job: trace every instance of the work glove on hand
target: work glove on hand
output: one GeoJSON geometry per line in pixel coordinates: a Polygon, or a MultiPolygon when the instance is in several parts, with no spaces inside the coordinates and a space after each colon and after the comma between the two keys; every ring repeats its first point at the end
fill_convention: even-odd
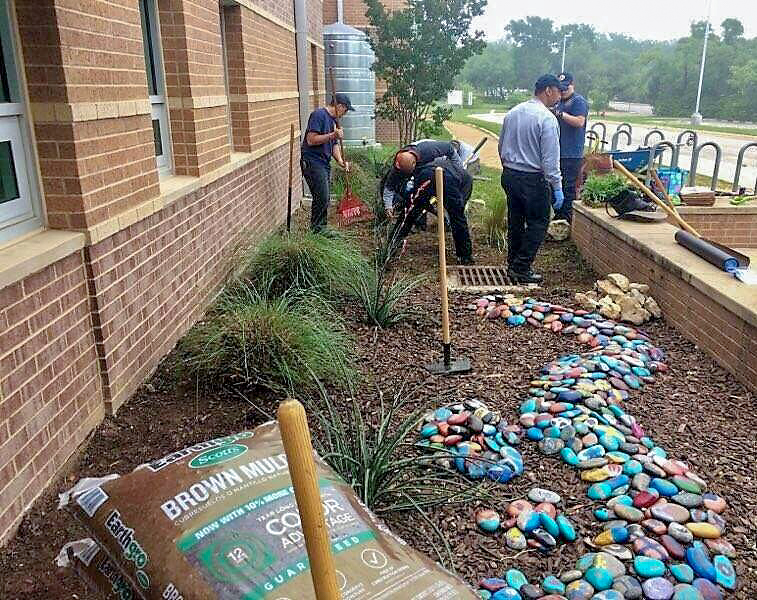
{"type": "Polygon", "coordinates": [[[553,203],[553,208],[555,212],[559,212],[563,205],[564,201],[564,194],[562,190],[554,190],[553,193],[554,198],[553,203]]]}

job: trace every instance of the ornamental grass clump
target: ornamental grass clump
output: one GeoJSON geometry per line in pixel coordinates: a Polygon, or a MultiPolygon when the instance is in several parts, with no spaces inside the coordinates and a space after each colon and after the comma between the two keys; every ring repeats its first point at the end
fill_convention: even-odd
{"type": "Polygon", "coordinates": [[[238,282],[226,289],[205,320],[195,325],[182,340],[180,347],[186,357],[185,364],[202,382],[260,387],[287,394],[306,389],[314,389],[318,380],[344,385],[354,377],[350,357],[350,340],[340,320],[328,303],[313,294],[305,295],[290,292],[278,298],[242,282],[238,282]]]}
{"type": "Polygon", "coordinates": [[[600,207],[606,202],[618,196],[630,188],[628,180],[623,176],[614,172],[604,175],[594,173],[590,174],[584,183],[581,190],[581,198],[586,205],[593,207],[600,207]]]}
{"type": "Polygon", "coordinates": [[[365,266],[365,261],[356,242],[342,233],[330,232],[329,236],[311,233],[271,235],[258,245],[241,252],[240,266],[237,271],[241,280],[260,290],[264,289],[270,297],[279,297],[291,292],[303,291],[316,292],[328,298],[335,297],[349,290],[349,284],[365,266]]]}
{"type": "Polygon", "coordinates": [[[485,235],[487,243],[501,252],[504,251],[507,245],[507,201],[505,195],[499,193],[485,197],[483,210],[481,218],[481,222],[485,235]]]}

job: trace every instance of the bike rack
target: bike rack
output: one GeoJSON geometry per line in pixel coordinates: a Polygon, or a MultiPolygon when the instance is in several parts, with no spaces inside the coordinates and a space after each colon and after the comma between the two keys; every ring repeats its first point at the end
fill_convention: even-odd
{"type": "Polygon", "coordinates": [[[696,172],[698,164],[699,155],[702,149],[706,147],[711,147],[715,149],[715,162],[710,189],[714,191],[716,190],[720,164],[722,157],[722,151],[719,145],[714,142],[706,142],[694,148],[692,155],[691,168],[689,178],[689,185],[694,187],[696,179],[696,172]]]}
{"type": "Polygon", "coordinates": [[[696,148],[698,144],[698,132],[688,129],[683,131],[677,136],[676,141],[676,152],[675,163],[677,167],[680,160],[680,151],[682,145],[687,145],[696,148]],[[682,141],[685,135],[688,135],[688,138],[685,143],[682,141]]]}
{"type": "Polygon", "coordinates": [[[593,142],[599,142],[600,140],[599,136],[594,130],[590,130],[586,132],[585,139],[585,145],[592,149],[593,142]]]}
{"type": "Polygon", "coordinates": [[[619,130],[628,128],[627,129],[630,135],[631,133],[632,135],[632,126],[630,123],[624,122],[622,123],[621,123],[617,126],[616,131],[619,130]]]}
{"type": "MultiPolygon", "coordinates": [[[[739,181],[742,167],[746,151],[750,148],[753,147],[757,148],[757,142],[750,142],[743,146],[740,150],[738,156],[733,185],[732,190],[734,192],[739,192],[739,181]]],[[[757,194],[757,180],[755,183],[754,193],[757,194]]]]}
{"type": "Polygon", "coordinates": [[[591,125],[590,132],[595,133],[600,141],[600,145],[605,146],[607,143],[607,129],[606,125],[602,122],[597,122],[591,125]],[[597,127],[602,127],[602,135],[600,139],[598,134],[593,130],[597,127]]]}
{"type": "Polygon", "coordinates": [[[617,129],[612,137],[611,146],[611,151],[614,151],[618,149],[618,140],[621,134],[625,135],[627,140],[628,145],[632,145],[632,138],[630,132],[624,128],[625,129],[617,129]]]}
{"type": "Polygon", "coordinates": [[[644,138],[643,142],[643,146],[650,146],[650,138],[654,135],[660,135],[660,141],[665,141],[665,134],[661,130],[657,129],[653,129],[647,133],[644,138]]]}
{"type": "Polygon", "coordinates": [[[646,178],[646,184],[649,188],[652,178],[651,171],[654,167],[655,159],[658,148],[663,148],[658,160],[658,166],[662,164],[662,158],[665,148],[669,148],[671,151],[671,160],[669,165],[671,169],[677,167],[677,147],[671,142],[666,140],[662,140],[650,148],[648,166],[646,178]]]}

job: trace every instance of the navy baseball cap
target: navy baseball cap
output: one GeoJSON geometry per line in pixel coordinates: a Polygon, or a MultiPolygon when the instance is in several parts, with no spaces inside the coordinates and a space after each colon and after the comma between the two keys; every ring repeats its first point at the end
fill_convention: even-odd
{"type": "Polygon", "coordinates": [[[560,83],[560,87],[561,91],[566,91],[569,85],[573,84],[574,80],[573,75],[568,72],[562,72],[557,77],[560,83]]]}
{"type": "Polygon", "coordinates": [[[345,106],[348,111],[355,111],[355,110],[348,95],[342,93],[338,93],[335,95],[336,103],[341,104],[345,106]]]}
{"type": "Polygon", "coordinates": [[[549,74],[545,74],[540,77],[536,82],[534,88],[535,94],[538,94],[544,90],[549,87],[554,87],[561,88],[561,83],[556,76],[549,74]]]}

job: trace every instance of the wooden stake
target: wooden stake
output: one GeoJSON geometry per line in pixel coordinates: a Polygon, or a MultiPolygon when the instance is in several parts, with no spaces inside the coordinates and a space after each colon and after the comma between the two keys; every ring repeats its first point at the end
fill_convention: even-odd
{"type": "Polygon", "coordinates": [[[444,353],[445,366],[450,364],[450,337],[447,280],[446,261],[445,213],[444,210],[444,170],[440,167],[435,168],[435,187],[437,202],[437,221],[439,252],[440,288],[444,353]]]}
{"type": "Polygon", "coordinates": [[[304,408],[300,402],[289,398],[279,406],[278,413],[278,420],[301,521],[310,565],[311,575],[317,600],[340,600],[340,595],[337,584],[334,561],[331,549],[329,534],[325,521],[316,474],[310,433],[304,408]]]}
{"type": "Polygon", "coordinates": [[[293,153],[294,149],[295,127],[294,123],[292,123],[290,129],[289,161],[288,195],[287,206],[287,232],[291,232],[291,210],[292,198],[293,176],[293,153]]]}

